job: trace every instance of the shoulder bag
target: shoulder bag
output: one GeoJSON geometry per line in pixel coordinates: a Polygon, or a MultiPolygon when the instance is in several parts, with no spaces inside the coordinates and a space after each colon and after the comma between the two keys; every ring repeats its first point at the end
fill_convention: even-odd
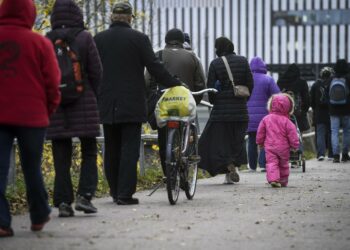
{"type": "Polygon", "coordinates": [[[245,98],[250,96],[250,93],[248,87],[243,85],[235,85],[234,83],[234,79],[230,68],[226,58],[227,57],[223,56],[221,57],[225,65],[230,81],[233,87],[233,89],[235,97],[241,98],[245,98]]]}

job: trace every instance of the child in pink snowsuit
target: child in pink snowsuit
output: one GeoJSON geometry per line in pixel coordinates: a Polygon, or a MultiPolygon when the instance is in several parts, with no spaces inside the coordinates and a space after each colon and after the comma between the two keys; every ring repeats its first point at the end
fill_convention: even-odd
{"type": "Polygon", "coordinates": [[[269,114],[263,118],[259,125],[256,138],[256,143],[265,148],[267,165],[266,163],[267,175],[267,179],[272,187],[286,187],[288,183],[289,171],[289,162],[290,150],[296,150],[299,146],[299,140],[296,127],[289,118],[294,109],[294,103],[292,97],[286,94],[276,94],[271,97],[268,103],[269,114]]]}

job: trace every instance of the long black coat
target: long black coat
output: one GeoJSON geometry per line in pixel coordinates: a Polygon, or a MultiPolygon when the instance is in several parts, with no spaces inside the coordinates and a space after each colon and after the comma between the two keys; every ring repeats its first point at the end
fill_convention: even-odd
{"type": "Polygon", "coordinates": [[[293,92],[295,96],[300,96],[301,102],[301,113],[295,115],[298,123],[299,128],[301,132],[308,130],[310,127],[307,117],[307,113],[310,106],[310,102],[309,91],[308,85],[306,81],[300,78],[300,71],[296,64],[291,64],[287,70],[279,79],[277,83],[279,87],[282,92],[291,91],[293,92]]]}
{"type": "Polygon", "coordinates": [[[168,87],[178,85],[178,81],[172,78],[160,63],[156,57],[152,48],[149,38],[144,34],[131,28],[127,23],[119,22],[114,22],[109,29],[98,34],[95,37],[96,44],[100,54],[103,66],[103,78],[98,98],[100,114],[102,123],[106,124],[136,122],[146,122],[147,118],[146,91],[144,76],[145,67],[156,79],[161,84],[168,87]]]}
{"type": "MultiPolygon", "coordinates": [[[[229,83],[229,79],[227,71],[223,61],[221,58],[216,58],[211,63],[209,69],[207,85],[208,88],[214,88],[216,82],[220,81],[222,91],[216,94],[209,94],[209,100],[214,106],[210,116],[210,122],[248,122],[249,118],[247,108],[247,98],[238,98],[234,96],[232,85],[229,83]]],[[[243,85],[248,87],[251,93],[254,85],[251,71],[247,59],[244,57],[232,53],[227,55],[226,56],[227,60],[231,69],[234,80],[236,85],[243,85]]]]}
{"type": "MultiPolygon", "coordinates": [[[[75,102],[64,108],[60,107],[57,110],[50,118],[50,125],[47,132],[47,139],[54,139],[76,137],[93,137],[98,136],[100,132],[99,126],[100,122],[98,113],[96,96],[102,76],[102,66],[95,43],[90,33],[86,31],[82,31],[77,36],[71,47],[77,50],[81,60],[84,71],[84,84],[86,87],[82,96],[75,102]],[[68,126],[65,128],[65,121],[68,126]],[[66,120],[63,116],[66,115],[66,120]]],[[[51,24],[54,31],[63,35],[73,29],[79,28],[83,28],[83,16],[78,6],[73,2],[69,0],[62,0],[55,4],[51,18],[51,24]]]]}

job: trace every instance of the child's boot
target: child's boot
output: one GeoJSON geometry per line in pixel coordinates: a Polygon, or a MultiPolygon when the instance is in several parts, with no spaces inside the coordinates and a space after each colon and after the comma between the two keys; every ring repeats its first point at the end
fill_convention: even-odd
{"type": "Polygon", "coordinates": [[[281,184],[278,182],[272,182],[270,183],[271,187],[276,188],[281,188],[281,184]]]}

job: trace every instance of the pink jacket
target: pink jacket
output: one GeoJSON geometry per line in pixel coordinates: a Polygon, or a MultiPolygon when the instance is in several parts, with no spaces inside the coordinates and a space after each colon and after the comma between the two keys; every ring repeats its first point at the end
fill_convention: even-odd
{"type": "Polygon", "coordinates": [[[298,149],[299,145],[299,140],[296,127],[290,119],[290,112],[293,108],[294,104],[292,99],[289,95],[283,94],[272,95],[268,103],[269,115],[265,116],[259,125],[256,138],[256,143],[259,145],[263,145],[266,150],[283,151],[291,149],[298,149]]]}

